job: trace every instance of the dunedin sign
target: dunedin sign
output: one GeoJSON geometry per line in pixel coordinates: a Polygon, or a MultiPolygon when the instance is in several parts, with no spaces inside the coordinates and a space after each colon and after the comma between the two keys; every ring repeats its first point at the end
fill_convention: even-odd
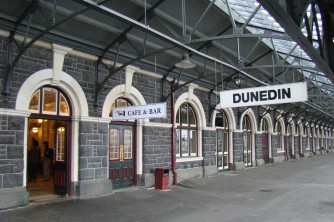
{"type": "Polygon", "coordinates": [[[267,105],[274,104],[289,103],[307,101],[308,99],[307,82],[299,82],[301,83],[296,83],[276,85],[251,88],[235,90],[221,91],[220,94],[221,107],[237,107],[250,106],[267,105]]]}
{"type": "Polygon", "coordinates": [[[158,103],[154,104],[151,104],[139,106],[132,106],[124,107],[114,108],[112,114],[113,120],[122,120],[137,119],[141,119],[150,118],[148,119],[157,118],[166,118],[166,103],[158,103]]]}

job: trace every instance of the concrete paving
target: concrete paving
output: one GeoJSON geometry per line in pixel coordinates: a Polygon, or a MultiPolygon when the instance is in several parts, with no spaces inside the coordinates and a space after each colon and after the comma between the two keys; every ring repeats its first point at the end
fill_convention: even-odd
{"type": "Polygon", "coordinates": [[[186,181],[165,191],[137,188],[114,193],[114,194],[102,197],[85,199],[73,199],[51,203],[35,205],[9,210],[0,211],[0,222],[18,221],[51,222],[69,221],[73,222],[104,221],[132,221],[175,221],[179,222],[228,221],[246,222],[271,221],[280,222],[284,221],[301,222],[315,221],[324,222],[334,222],[334,152],[323,155],[277,164],[270,164],[256,168],[251,168],[246,170],[222,172],[217,176],[206,178],[199,178],[186,181]]]}

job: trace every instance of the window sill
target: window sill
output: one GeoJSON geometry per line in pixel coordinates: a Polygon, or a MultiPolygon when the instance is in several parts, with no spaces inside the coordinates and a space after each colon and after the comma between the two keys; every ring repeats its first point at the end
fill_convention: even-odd
{"type": "Polygon", "coordinates": [[[179,162],[187,162],[196,161],[200,161],[204,159],[203,157],[177,157],[176,160],[177,164],[179,162]]]}
{"type": "Polygon", "coordinates": [[[277,150],[277,153],[284,153],[286,151],[282,150],[277,150]]]}

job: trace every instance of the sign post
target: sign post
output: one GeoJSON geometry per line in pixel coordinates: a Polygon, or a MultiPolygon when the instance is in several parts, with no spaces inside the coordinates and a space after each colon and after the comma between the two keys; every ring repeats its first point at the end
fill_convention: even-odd
{"type": "Polygon", "coordinates": [[[235,90],[221,91],[220,94],[220,98],[221,108],[226,107],[233,107],[254,106],[276,104],[299,102],[307,101],[308,99],[307,82],[298,82],[300,83],[295,83],[276,85],[259,87],[242,89],[235,90]]]}
{"type": "Polygon", "coordinates": [[[139,106],[132,106],[124,107],[114,108],[112,114],[113,120],[122,120],[137,119],[141,119],[150,118],[148,119],[157,118],[166,118],[166,103],[158,103],[154,104],[151,104],[139,106]]]}

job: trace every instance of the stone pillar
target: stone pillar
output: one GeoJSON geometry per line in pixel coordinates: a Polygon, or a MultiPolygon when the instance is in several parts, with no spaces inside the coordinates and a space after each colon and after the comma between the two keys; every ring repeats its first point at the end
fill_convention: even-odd
{"type": "Polygon", "coordinates": [[[262,133],[255,133],[255,150],[256,166],[261,166],[265,164],[265,162],[263,158],[263,154],[262,151],[263,153],[262,144],[262,133]]]}
{"type": "Polygon", "coordinates": [[[79,181],[75,183],[74,190],[75,188],[75,194],[80,197],[90,197],[108,194],[112,192],[112,182],[108,178],[108,132],[108,122],[102,122],[98,119],[92,119],[92,122],[80,122],[79,127],[79,139],[80,143],[79,148],[79,181]]]}
{"type": "Polygon", "coordinates": [[[25,176],[26,171],[25,158],[27,152],[26,148],[25,139],[26,116],[19,116],[13,111],[0,109],[0,113],[7,113],[5,114],[0,114],[0,210],[3,209],[16,207],[28,205],[29,201],[29,194],[26,190],[25,185],[26,185],[25,176]]]}
{"type": "Polygon", "coordinates": [[[235,170],[244,169],[245,167],[245,165],[243,161],[243,132],[241,131],[237,131],[233,132],[233,163],[231,167],[231,168],[235,170]]]}

